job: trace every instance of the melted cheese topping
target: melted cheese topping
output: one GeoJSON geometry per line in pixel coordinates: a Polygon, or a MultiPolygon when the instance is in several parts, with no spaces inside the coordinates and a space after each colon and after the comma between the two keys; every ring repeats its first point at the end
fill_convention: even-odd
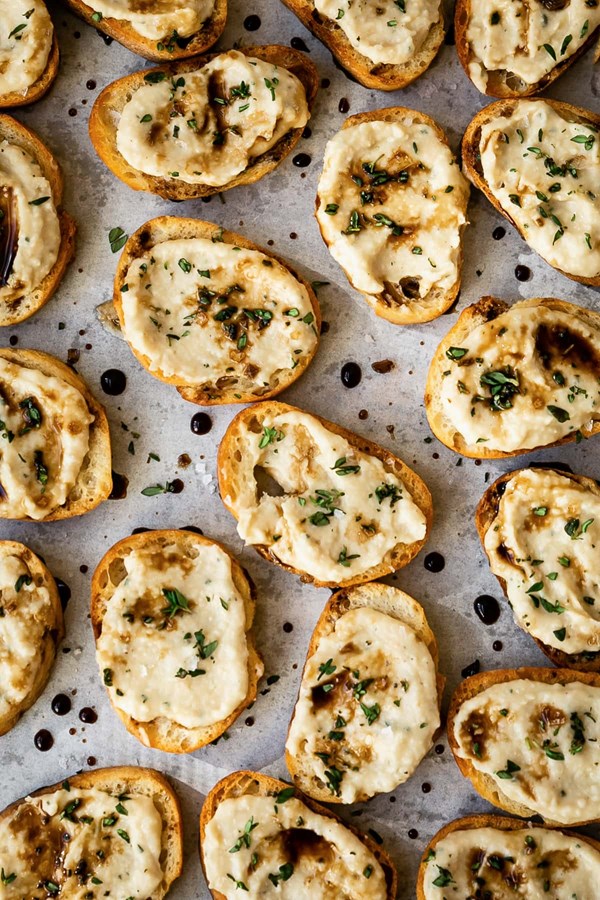
{"type": "Polygon", "coordinates": [[[582,428],[589,428],[600,416],[600,383],[598,379],[600,355],[600,329],[568,313],[539,306],[517,305],[499,316],[474,328],[462,342],[462,347],[450,347],[446,352],[449,361],[442,380],[440,393],[444,414],[469,445],[482,444],[485,448],[503,451],[524,450],[547,445],[582,428]]]}
{"type": "Polygon", "coordinates": [[[469,188],[449,148],[428,125],[407,119],[402,122],[364,122],[342,130],[328,143],[318,190],[319,204],[317,218],[324,238],[333,256],[342,267],[355,288],[371,296],[387,291],[397,303],[410,304],[411,300],[426,298],[430,292],[450,290],[459,278],[461,226],[465,225],[469,188]]]}
{"type": "Polygon", "coordinates": [[[61,239],[59,221],[52,196],[52,189],[40,167],[28,153],[7,141],[0,141],[0,249],[0,303],[8,303],[22,297],[38,287],[53,267],[58,257],[61,239]]]}
{"type": "Polygon", "coordinates": [[[315,652],[307,661],[286,745],[286,750],[296,758],[299,768],[314,779],[320,790],[327,789],[347,803],[363,800],[377,793],[390,791],[409,777],[431,747],[434,733],[439,726],[435,665],[426,646],[408,626],[383,612],[367,608],[355,608],[336,620],[334,632],[320,639],[315,652]]]}
{"type": "Polygon", "coordinates": [[[182,555],[176,546],[131,551],[123,560],[127,574],[110,597],[102,623],[102,632],[97,644],[97,660],[115,706],[137,721],[146,722],[163,717],[189,728],[209,726],[227,717],[242,703],[248,692],[248,654],[246,640],[246,617],[244,601],[233,581],[230,558],[220,547],[200,545],[194,558],[182,555]]]}
{"type": "Polygon", "coordinates": [[[190,36],[201,29],[204,22],[212,16],[215,6],[215,0],[91,0],[92,9],[104,16],[127,22],[141,36],[152,39],[169,38],[169,43],[157,49],[174,49],[171,45],[177,38],[190,36]]]}
{"type": "Polygon", "coordinates": [[[537,83],[576,52],[600,24],[600,5],[592,0],[564,0],[562,8],[554,9],[539,0],[477,0],[469,5],[471,10],[466,35],[472,57],[469,63],[469,75],[477,87],[484,92],[497,75],[508,73],[507,84],[516,88],[537,83]]]}
{"type": "Polygon", "coordinates": [[[271,553],[283,562],[323,581],[341,582],[380,564],[399,543],[414,543],[424,538],[426,531],[425,517],[400,479],[388,472],[380,460],[356,449],[344,438],[328,430],[315,418],[301,411],[288,411],[275,416],[267,415],[262,421],[262,433],[246,432],[244,468],[255,476],[239,484],[236,499],[224,498],[226,504],[233,508],[238,522],[238,534],[249,544],[267,545],[271,553]],[[275,494],[272,481],[259,498],[258,468],[276,483],[275,494]]]}
{"type": "Polygon", "coordinates": [[[260,252],[206,239],[170,240],[154,246],[148,253],[134,261],[128,270],[122,296],[125,335],[135,350],[149,359],[149,371],[187,383],[213,385],[248,380],[259,388],[265,388],[283,372],[288,371],[313,352],[317,341],[311,302],[306,288],[284,266],[260,252]]]}
{"type": "Polygon", "coordinates": [[[506,580],[508,597],[516,619],[523,628],[545,644],[568,653],[599,652],[600,646],[600,497],[565,475],[543,470],[523,470],[508,481],[495,518],[485,536],[484,542],[494,574],[506,580]]]}
{"type": "Polygon", "coordinates": [[[14,92],[25,93],[41,76],[46,68],[52,44],[53,34],[53,25],[49,14],[42,0],[0,0],[0,96],[14,92]]]}
{"type": "Polygon", "coordinates": [[[522,231],[528,244],[553,266],[578,277],[592,278],[600,275],[600,136],[596,127],[588,124],[568,121],[543,100],[521,100],[516,105],[511,116],[494,118],[482,127],[479,145],[483,174],[491,192],[506,212],[522,231]]]}
{"type": "Polygon", "coordinates": [[[477,771],[489,775],[502,793],[512,801],[523,804],[548,819],[564,824],[568,824],[600,818],[600,769],[598,765],[598,742],[600,738],[600,688],[577,682],[563,685],[516,679],[505,683],[495,684],[466,701],[460,707],[452,725],[454,736],[458,744],[457,755],[469,761],[477,771]]]}
{"type": "Polygon", "coordinates": [[[226,799],[218,805],[214,815],[207,825],[203,845],[203,855],[209,887],[231,900],[242,895],[248,898],[267,897],[296,900],[300,897],[309,897],[313,900],[381,900],[387,896],[384,872],[373,853],[350,831],[340,822],[312,811],[304,802],[292,796],[277,803],[278,794],[264,797],[246,794],[239,797],[226,799]]]}
{"type": "Polygon", "coordinates": [[[409,62],[422,48],[433,27],[441,21],[441,0],[363,0],[315,0],[314,6],[317,11],[331,20],[341,29],[354,49],[374,63],[399,65],[409,62]]]}
{"type": "Polygon", "coordinates": [[[489,896],[497,900],[512,900],[516,897],[525,897],[529,900],[570,900],[595,897],[600,879],[600,853],[584,840],[544,828],[530,827],[513,830],[485,827],[452,831],[438,842],[426,865],[424,885],[424,900],[460,900],[467,897],[489,896]]]}
{"type": "Polygon", "coordinates": [[[83,396],[77,389],[58,377],[45,375],[41,372],[0,358],[0,516],[4,518],[29,518],[41,520],[66,502],[82,468],[89,447],[89,427],[94,420],[83,396]]]}
{"type": "Polygon", "coordinates": [[[70,786],[68,780],[59,791],[23,799],[9,817],[0,821],[0,860],[5,876],[1,891],[3,900],[34,900],[59,894],[73,900],[98,900],[107,896],[145,900],[160,888],[163,878],[160,862],[163,822],[151,798],[131,793],[118,797],[101,790],[81,790],[70,786]]]}
{"type": "MultiPolygon", "coordinates": [[[[135,91],[123,109],[117,131],[117,148],[127,162],[138,170],[152,175],[179,179],[187,183],[221,186],[229,182],[273,147],[292,130],[304,127],[309,117],[305,91],[298,78],[285,69],[232,50],[217,56],[200,69],[172,79],[161,73],[163,80],[146,84],[135,91]]],[[[145,79],[157,79],[155,73],[145,79]]]]}

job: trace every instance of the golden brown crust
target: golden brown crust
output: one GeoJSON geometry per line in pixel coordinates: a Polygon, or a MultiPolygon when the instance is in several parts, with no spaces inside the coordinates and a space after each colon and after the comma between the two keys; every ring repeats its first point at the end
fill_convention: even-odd
{"type": "Polygon", "coordinates": [[[52,40],[51,48],[45,70],[38,79],[23,92],[15,91],[4,94],[0,94],[0,109],[18,107],[30,104],[42,98],[48,91],[57,76],[60,56],[58,42],[54,32],[52,40]]]}
{"type": "MultiPolygon", "coordinates": [[[[166,199],[177,200],[194,199],[219,193],[240,185],[254,183],[275,169],[292,150],[300,139],[303,128],[295,128],[287,134],[269,151],[256,159],[241,173],[226,184],[218,187],[199,184],[189,184],[177,179],[148,175],[130,166],[117,150],[116,137],[119,117],[131,94],[145,83],[144,79],[149,73],[161,71],[173,76],[196,70],[205,65],[218,54],[214,53],[136,72],[117,80],[105,88],[96,99],[90,115],[89,128],[91,140],[99,157],[114,174],[131,188],[156,194],[166,199]]],[[[277,44],[258,47],[239,48],[241,53],[286,68],[300,80],[305,90],[309,109],[311,109],[317,92],[319,81],[317,70],[303,53],[277,44]]]]}
{"type": "MultiPolygon", "coordinates": [[[[462,151],[463,171],[472,183],[482,192],[499,213],[512,224],[527,244],[527,234],[512,218],[509,212],[504,209],[491,190],[483,174],[479,154],[481,130],[486,123],[500,116],[509,118],[513,113],[518,100],[507,99],[493,102],[479,111],[468,125],[462,140],[462,151]]],[[[600,115],[590,110],[567,103],[540,97],[538,102],[548,104],[567,121],[591,124],[600,130],[600,115]]],[[[556,266],[551,266],[567,277],[580,283],[593,286],[600,286],[600,274],[593,277],[582,277],[565,271],[556,266]]]]}

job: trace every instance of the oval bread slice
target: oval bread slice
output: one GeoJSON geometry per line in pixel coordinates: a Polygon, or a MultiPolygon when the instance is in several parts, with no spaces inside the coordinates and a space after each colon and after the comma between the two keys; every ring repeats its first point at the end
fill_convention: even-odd
{"type": "MultiPolygon", "coordinates": [[[[16,107],[27,105],[37,101],[45,95],[51,86],[58,72],[59,60],[59,47],[54,28],[52,34],[47,62],[43,71],[24,91],[15,90],[4,93],[0,92],[0,109],[16,107]]],[[[14,48],[19,56],[21,41],[15,41],[14,48]]],[[[32,10],[28,10],[29,16],[27,20],[28,25],[32,10]]],[[[13,38],[19,38],[19,32],[13,38]]],[[[37,3],[41,7],[41,0],[37,3]]]]}

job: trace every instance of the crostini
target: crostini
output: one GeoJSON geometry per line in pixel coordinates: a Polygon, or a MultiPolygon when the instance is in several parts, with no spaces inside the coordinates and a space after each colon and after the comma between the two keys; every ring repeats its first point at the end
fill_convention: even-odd
{"type": "Polygon", "coordinates": [[[401,590],[381,583],[372,583],[335,592],[327,603],[312,636],[286,744],[286,764],[296,786],[314,799],[324,802],[355,803],[394,789],[409,778],[431,747],[440,723],[440,710],[444,679],[437,671],[438,657],[437,644],[421,606],[401,590]]]}
{"type": "Polygon", "coordinates": [[[444,24],[441,0],[421,0],[417,3],[407,0],[345,0],[282,0],[285,4],[316,37],[325,44],[337,60],[355,79],[368,88],[385,91],[393,91],[407,86],[428,69],[444,40],[444,24]]]}
{"type": "Polygon", "coordinates": [[[150,60],[159,61],[185,58],[206,52],[220,37],[226,24],[227,12],[227,0],[179,0],[175,3],[153,0],[142,2],[138,0],[92,0],[93,6],[78,0],[65,0],[68,6],[85,21],[101,32],[113,38],[133,52],[150,60]]]}
{"type": "Polygon", "coordinates": [[[534,99],[530,100],[506,100],[493,103],[478,112],[467,128],[462,143],[464,172],[467,176],[505,218],[515,226],[527,244],[548,263],[567,277],[584,284],[600,286],[600,114],[556,100],[534,99]]]}
{"type": "Polygon", "coordinates": [[[217,465],[221,499],[238,522],[238,534],[267,560],[301,576],[302,580],[324,587],[345,587],[370,581],[406,566],[426,542],[432,519],[432,503],[429,489],[414,471],[384,448],[317,416],[276,401],[266,401],[244,409],[232,420],[219,446],[217,465]]]}
{"type": "Polygon", "coordinates": [[[221,780],[207,796],[200,816],[200,853],[203,870],[214,900],[232,900],[243,894],[251,899],[270,894],[274,886],[282,897],[309,897],[313,900],[323,900],[330,897],[350,897],[354,900],[394,900],[397,890],[397,874],[392,861],[384,849],[367,836],[345,824],[329,810],[319,805],[286,783],[266,775],[248,771],[238,771],[221,780]]]}
{"type": "Polygon", "coordinates": [[[459,685],[452,698],[448,714],[448,741],[460,770],[482,797],[503,810],[525,818],[538,813],[548,824],[581,825],[600,820],[600,775],[597,759],[597,748],[600,737],[600,674],[563,669],[521,668],[486,672],[467,678],[459,685]]]}
{"type": "Polygon", "coordinates": [[[2,866],[2,900],[43,897],[136,897],[161,900],[181,873],[183,863],[182,818],[178,798],[168,781],[158,771],[132,766],[123,766],[78,773],[55,785],[37,790],[6,808],[0,815],[0,859],[2,866]]]}
{"type": "Polygon", "coordinates": [[[74,254],[76,226],[74,220],[61,209],[63,180],[59,165],[48,149],[34,133],[8,115],[0,114],[0,326],[11,326],[28,318],[40,309],[54,294],[74,254]]]}
{"type": "Polygon", "coordinates": [[[52,521],[80,515],[91,510],[108,497],[112,487],[110,432],[104,409],[94,398],[84,382],[71,368],[52,356],[41,351],[1,348],[0,353],[0,433],[3,448],[0,457],[0,484],[2,488],[0,519],[22,519],[52,521]]]}
{"type": "Polygon", "coordinates": [[[442,129],[426,114],[401,107],[395,107],[351,116],[328,144],[317,192],[316,216],[323,239],[355,289],[360,291],[378,315],[395,324],[402,325],[429,321],[440,315],[455,302],[460,288],[462,261],[462,235],[467,222],[466,213],[469,196],[469,184],[462,174],[442,129]]]}
{"type": "Polygon", "coordinates": [[[255,182],[276,168],[297,143],[308,120],[318,85],[318,72],[305,54],[282,46],[272,45],[233,50],[133,73],[112,83],[100,93],[91,112],[89,126],[92,142],[101,159],[115,175],[135,190],[147,191],[172,200],[194,199],[255,182]]]}
{"type": "Polygon", "coordinates": [[[539,647],[555,665],[600,672],[600,489],[598,482],[590,478],[549,468],[530,468],[504,474],[486,491],[477,508],[476,526],[491,567],[507,597],[517,623],[534,638],[539,647]]]}
{"type": "Polygon", "coordinates": [[[185,399],[203,405],[250,402],[276,395],[300,377],[315,354],[319,340],[321,317],[318,301],[310,284],[299,276],[287,263],[241,236],[204,221],[163,216],[145,223],[126,243],[115,275],[114,300],[123,335],[141,364],[156,378],[175,385],[185,399]]]}
{"type": "Polygon", "coordinates": [[[434,354],[427,377],[425,406],[431,430],[441,442],[462,455],[477,458],[505,458],[543,447],[555,446],[589,437],[600,431],[600,385],[597,378],[600,355],[600,314],[564,301],[550,298],[524,300],[510,306],[500,299],[485,297],[463,311],[434,354]]]}
{"type": "Polygon", "coordinates": [[[93,576],[91,614],[99,670],[114,708],[129,731],[145,745],[172,753],[190,752],[208,744],[221,735],[256,697],[258,680],[263,672],[262,662],[255,649],[251,629],[255,607],[253,586],[240,566],[223,546],[190,531],[151,531],[126,538],[112,547],[100,562],[93,576]]]}
{"type": "Polygon", "coordinates": [[[0,109],[27,105],[39,99],[48,91],[58,72],[59,49],[51,18],[43,0],[6,0],[2,5],[2,21],[0,25],[0,109]]]}

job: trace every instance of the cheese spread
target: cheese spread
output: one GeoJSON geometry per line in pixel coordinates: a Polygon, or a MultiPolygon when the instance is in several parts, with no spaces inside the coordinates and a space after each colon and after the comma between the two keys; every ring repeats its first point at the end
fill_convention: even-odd
{"type": "Polygon", "coordinates": [[[476,770],[491,777],[499,789],[510,801],[522,804],[545,818],[563,824],[571,824],[600,818],[600,768],[598,764],[598,742],[600,738],[600,688],[579,682],[564,684],[549,684],[530,680],[516,679],[489,687],[467,700],[460,707],[451,726],[457,744],[456,754],[470,763],[476,770]]]}
{"type": "Polygon", "coordinates": [[[468,66],[469,76],[482,93],[497,79],[505,76],[507,85],[517,90],[535,84],[577,52],[600,24],[600,4],[595,0],[510,0],[469,0],[470,12],[466,34],[466,39],[472,56],[468,66]]]}
{"type": "Polygon", "coordinates": [[[108,601],[97,646],[97,660],[112,701],[117,708],[139,722],[148,722],[163,717],[187,728],[205,727],[227,718],[244,700],[248,691],[248,654],[246,640],[246,616],[244,600],[234,585],[229,556],[218,546],[199,545],[185,556],[175,544],[159,549],[155,547],[133,550],[122,558],[127,573],[108,601]]]}
{"type": "Polygon", "coordinates": [[[125,335],[135,351],[146,359],[151,373],[187,384],[198,384],[208,389],[247,381],[258,394],[313,354],[318,340],[310,298],[305,287],[280,263],[260,252],[205,238],[163,241],[134,261],[127,271],[121,290],[125,335]]]}
{"type": "Polygon", "coordinates": [[[248,430],[244,442],[244,468],[248,475],[238,486],[235,501],[225,496],[225,503],[233,508],[238,522],[238,532],[247,544],[266,545],[277,559],[320,580],[338,583],[357,576],[383,563],[396,546],[422,540],[426,534],[426,519],[401,479],[387,471],[381,460],[355,448],[344,438],[330,431],[314,417],[299,410],[291,409],[276,415],[266,414],[256,431],[248,430]]]}
{"type": "Polygon", "coordinates": [[[319,184],[317,217],[323,236],[334,258],[344,270],[353,286],[367,295],[384,295],[378,302],[401,307],[433,299],[430,294],[449,291],[456,285],[460,275],[461,229],[465,225],[469,188],[450,149],[429,125],[407,116],[402,122],[370,121],[343,129],[327,144],[323,170],[319,184]]]}
{"type": "Polygon", "coordinates": [[[517,102],[511,116],[497,116],[482,126],[479,147],[483,175],[492,194],[521,231],[527,243],[549,263],[568,274],[582,278],[596,278],[600,273],[600,135],[596,126],[584,122],[570,121],[543,100],[522,100],[517,102]]]}
{"type": "Polygon", "coordinates": [[[506,484],[506,489],[499,502],[496,516],[485,535],[484,543],[493,573],[505,580],[508,598],[517,622],[527,631],[543,643],[566,653],[598,653],[600,649],[600,496],[566,475],[547,470],[527,469],[515,474],[506,484]]]}
{"type": "Polygon", "coordinates": [[[426,858],[424,884],[424,900],[461,900],[468,897],[489,897],[495,900],[511,900],[515,897],[525,897],[529,900],[581,900],[596,897],[600,880],[600,852],[584,840],[576,836],[537,827],[524,827],[512,830],[489,827],[463,828],[451,832],[437,842],[426,858]]]}
{"type": "Polygon", "coordinates": [[[433,27],[441,21],[441,0],[314,0],[315,10],[334,22],[342,31],[354,49],[373,63],[378,64],[400,65],[410,62],[421,50],[433,27]]]}
{"type": "Polygon", "coordinates": [[[188,37],[200,30],[204,23],[213,15],[216,0],[89,0],[89,4],[101,18],[107,17],[126,22],[135,32],[148,39],[166,39],[165,46],[158,46],[159,50],[174,50],[173,43],[179,38],[188,37]]]}
{"type": "Polygon", "coordinates": [[[200,69],[171,77],[164,73],[150,72],[145,78],[146,83],[134,92],[123,108],[117,131],[117,146],[124,159],[136,169],[150,175],[178,179],[186,183],[223,186],[249,167],[255,159],[265,154],[292,130],[304,127],[310,117],[304,87],[295,75],[279,66],[246,56],[241,52],[233,50],[218,55],[200,69]]]}
{"type": "Polygon", "coordinates": [[[162,819],[151,798],[130,792],[119,796],[97,789],[78,789],[67,780],[59,790],[21,800],[15,810],[0,822],[0,864],[4,875],[0,892],[3,900],[39,900],[58,895],[74,900],[98,900],[107,896],[145,900],[160,888],[163,878],[160,862],[162,843],[162,819]]]}
{"type": "Polygon", "coordinates": [[[320,639],[316,650],[307,662],[285,749],[295,758],[297,766],[321,790],[326,789],[346,803],[352,803],[391,790],[408,779],[432,745],[433,736],[439,725],[435,666],[428,649],[411,628],[393,617],[377,610],[363,607],[349,610],[336,621],[334,631],[320,639]]]}
{"type": "Polygon", "coordinates": [[[583,429],[590,429],[594,421],[600,418],[600,328],[574,314],[540,305],[519,304],[497,317],[474,328],[458,347],[447,348],[440,393],[444,414],[468,445],[480,445],[486,449],[505,452],[525,450],[550,444],[583,429]]]}
{"type": "Polygon", "coordinates": [[[24,94],[42,75],[46,68],[52,45],[53,35],[53,25],[49,14],[42,0],[0,0],[0,97],[14,92],[24,94]]]}
{"type": "Polygon", "coordinates": [[[293,900],[309,897],[314,900],[385,900],[387,895],[384,871],[374,855],[359,838],[340,822],[312,811],[305,803],[293,796],[293,789],[286,789],[277,794],[261,796],[247,794],[220,802],[213,817],[207,824],[202,849],[209,888],[230,900],[243,896],[248,898],[269,897],[293,900]]]}
{"type": "Polygon", "coordinates": [[[28,518],[41,520],[66,502],[82,468],[89,446],[89,427],[94,420],[83,396],[78,390],[59,377],[46,375],[40,371],[0,358],[0,518],[28,518]]]}

